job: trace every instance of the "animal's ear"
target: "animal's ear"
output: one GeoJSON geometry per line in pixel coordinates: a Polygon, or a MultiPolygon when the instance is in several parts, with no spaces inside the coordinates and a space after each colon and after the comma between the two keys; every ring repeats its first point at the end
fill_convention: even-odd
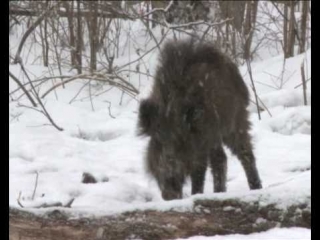
{"type": "Polygon", "coordinates": [[[157,124],[156,123],[158,119],[159,111],[159,106],[153,101],[149,99],[146,99],[141,101],[139,109],[139,135],[147,135],[151,136],[154,133],[156,129],[155,129],[157,124]]]}

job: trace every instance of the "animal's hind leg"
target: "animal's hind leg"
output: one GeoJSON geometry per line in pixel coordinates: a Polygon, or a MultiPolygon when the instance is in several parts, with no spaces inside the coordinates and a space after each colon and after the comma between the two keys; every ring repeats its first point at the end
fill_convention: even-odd
{"type": "Polygon", "coordinates": [[[251,138],[249,134],[245,132],[241,132],[243,133],[234,134],[225,139],[224,140],[225,143],[238,158],[240,161],[244,169],[250,189],[252,190],[257,189],[261,189],[262,187],[261,181],[259,175],[256,165],[256,162],[255,157],[253,153],[251,141],[251,138]]]}
{"type": "Polygon", "coordinates": [[[191,176],[192,188],[192,194],[203,193],[205,176],[206,171],[207,167],[207,155],[203,156],[199,156],[199,157],[192,168],[191,176]]]}
{"type": "Polygon", "coordinates": [[[214,192],[226,192],[226,188],[227,168],[227,158],[222,146],[218,147],[218,148],[211,150],[210,155],[210,162],[212,170],[213,177],[214,183],[214,192]]]}

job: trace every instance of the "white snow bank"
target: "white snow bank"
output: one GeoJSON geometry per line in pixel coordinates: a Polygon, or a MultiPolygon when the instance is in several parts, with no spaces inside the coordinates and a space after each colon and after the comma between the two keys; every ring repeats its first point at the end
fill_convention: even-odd
{"type": "MultiPolygon", "coordinates": [[[[274,240],[307,240],[311,239],[311,231],[310,229],[298,228],[275,228],[265,232],[255,233],[247,235],[236,234],[228,235],[221,236],[221,235],[212,236],[208,237],[204,236],[195,236],[188,238],[183,238],[186,240],[234,240],[255,240],[259,239],[274,240]]],[[[175,240],[184,240],[180,238],[175,240]]]]}

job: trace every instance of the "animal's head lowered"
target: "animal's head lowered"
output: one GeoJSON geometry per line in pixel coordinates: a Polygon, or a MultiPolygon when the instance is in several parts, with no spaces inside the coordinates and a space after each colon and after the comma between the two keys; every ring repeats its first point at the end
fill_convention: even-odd
{"type": "Polygon", "coordinates": [[[187,104],[177,101],[172,103],[168,103],[166,107],[160,107],[158,103],[151,99],[146,99],[141,101],[139,111],[139,135],[144,135],[149,136],[161,144],[163,148],[174,149],[175,152],[182,148],[183,151],[192,150],[187,145],[191,144],[189,140],[196,139],[199,137],[203,137],[201,131],[202,131],[204,116],[204,110],[201,108],[189,103],[187,104]]]}
{"type": "Polygon", "coordinates": [[[139,112],[139,121],[140,135],[146,135],[150,137],[149,150],[147,158],[147,169],[155,175],[162,194],[163,199],[168,200],[177,199],[182,197],[181,186],[183,185],[185,177],[191,168],[192,159],[196,157],[194,153],[197,148],[201,147],[203,135],[201,132],[204,116],[204,110],[200,107],[188,102],[176,100],[172,102],[167,103],[166,107],[160,107],[158,103],[151,99],[146,99],[141,102],[139,112]]]}

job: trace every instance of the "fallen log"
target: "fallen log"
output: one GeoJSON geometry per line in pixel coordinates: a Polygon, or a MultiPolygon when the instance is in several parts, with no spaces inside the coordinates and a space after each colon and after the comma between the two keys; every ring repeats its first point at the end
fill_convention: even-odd
{"type": "MultiPolygon", "coordinates": [[[[39,10],[26,9],[22,9],[11,7],[13,8],[9,8],[9,15],[18,16],[22,16],[35,17],[39,16],[39,10]]],[[[125,20],[132,19],[128,14],[121,12],[112,11],[108,12],[104,11],[100,11],[96,14],[98,14],[98,17],[105,18],[120,18],[125,20]]],[[[59,17],[70,17],[68,12],[59,10],[57,10],[56,13],[59,17]]],[[[87,18],[89,17],[91,13],[88,11],[83,10],[83,11],[80,12],[80,16],[83,17],[87,18]]],[[[76,11],[73,17],[75,17],[77,16],[76,11]]]]}
{"type": "Polygon", "coordinates": [[[88,218],[70,219],[67,213],[60,209],[54,209],[41,216],[28,212],[23,209],[9,208],[9,232],[10,240],[24,239],[43,240],[108,240],[131,239],[171,239],[202,235],[207,236],[233,234],[249,234],[255,232],[265,231],[275,227],[296,227],[311,228],[311,201],[307,199],[306,203],[289,206],[285,208],[280,208],[275,204],[261,204],[258,200],[253,202],[245,202],[238,199],[230,199],[226,200],[195,200],[191,211],[183,212],[174,210],[164,211],[149,210],[141,211],[140,210],[128,212],[117,215],[94,218],[88,218]]]}

